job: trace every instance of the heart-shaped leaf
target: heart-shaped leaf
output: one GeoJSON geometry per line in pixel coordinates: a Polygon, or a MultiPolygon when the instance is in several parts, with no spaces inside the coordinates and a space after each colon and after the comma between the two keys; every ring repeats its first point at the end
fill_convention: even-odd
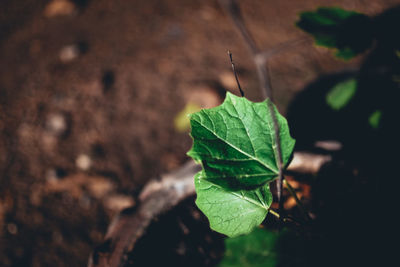
{"type": "Polygon", "coordinates": [[[195,184],[197,196],[196,204],[199,208],[208,218],[210,223],[210,227],[214,230],[232,237],[249,233],[265,219],[269,208],[272,202],[272,195],[267,184],[259,188],[252,190],[239,190],[235,191],[225,189],[209,180],[208,180],[203,171],[196,174],[195,179],[195,184]]]}
{"type": "MultiPolygon", "coordinates": [[[[195,177],[195,184],[197,196],[196,204],[199,208],[208,218],[212,229],[229,236],[235,236],[248,233],[256,226],[260,224],[265,218],[272,202],[272,197],[268,183],[277,178],[279,171],[277,157],[277,142],[274,130],[274,117],[271,113],[268,105],[274,105],[268,100],[258,103],[254,103],[244,98],[227,93],[224,103],[218,107],[203,110],[191,115],[191,135],[193,139],[193,148],[187,153],[204,167],[195,177]]],[[[281,151],[283,163],[286,164],[292,152],[295,142],[290,136],[286,119],[273,107],[280,132],[281,151]]]]}
{"type": "MultiPolygon", "coordinates": [[[[258,186],[276,179],[279,172],[277,157],[277,142],[275,136],[273,124],[273,117],[267,105],[269,100],[257,103],[252,102],[243,97],[238,97],[227,92],[226,100],[220,106],[209,109],[205,109],[191,115],[191,135],[193,139],[193,147],[187,154],[202,164],[208,180],[225,187],[239,188],[245,186],[251,187],[258,186]]],[[[286,119],[274,108],[279,128],[283,164],[286,164],[294,148],[295,140],[291,138],[286,119]]]]}

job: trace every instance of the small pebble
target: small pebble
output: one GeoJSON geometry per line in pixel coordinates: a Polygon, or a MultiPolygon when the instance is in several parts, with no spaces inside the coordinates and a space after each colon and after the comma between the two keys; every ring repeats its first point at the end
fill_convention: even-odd
{"type": "Polygon", "coordinates": [[[57,113],[53,113],[48,116],[46,123],[46,128],[55,135],[61,135],[66,132],[68,125],[67,127],[67,122],[65,116],[61,114],[57,113]]]}
{"type": "Polygon", "coordinates": [[[76,162],[76,167],[81,170],[85,171],[89,170],[92,164],[92,160],[91,159],[88,155],[84,154],[80,154],[77,158],[75,164],[76,162]]]}
{"type": "Polygon", "coordinates": [[[78,45],[76,44],[72,44],[74,45],[68,45],[63,47],[60,52],[59,57],[60,61],[64,63],[68,63],[74,60],[78,57],[80,53],[80,49],[78,45]]]}

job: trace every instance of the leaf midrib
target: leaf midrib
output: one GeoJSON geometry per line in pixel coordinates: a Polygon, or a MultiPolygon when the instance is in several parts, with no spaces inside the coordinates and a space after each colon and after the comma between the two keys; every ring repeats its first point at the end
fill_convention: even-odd
{"type": "MultiPolygon", "coordinates": [[[[254,174],[236,174],[233,176],[238,177],[241,178],[246,177],[244,178],[257,177],[265,176],[269,177],[273,177],[277,176],[272,174],[266,173],[258,173],[254,174]]],[[[228,178],[232,177],[232,176],[226,175],[220,175],[218,176],[207,176],[207,178],[228,178]]]]}
{"type": "Polygon", "coordinates": [[[201,121],[195,120],[198,123],[205,129],[207,130],[216,137],[228,145],[240,152],[244,155],[258,162],[263,166],[275,173],[278,174],[279,172],[278,170],[278,172],[275,170],[270,166],[269,165],[253,156],[240,149],[234,145],[228,142],[214,132],[203,124],[201,121]]]}
{"type": "Polygon", "coordinates": [[[203,179],[205,180],[214,186],[220,189],[237,197],[241,199],[243,199],[263,209],[267,211],[269,210],[269,207],[268,207],[257,202],[252,199],[249,198],[243,195],[243,196],[237,193],[232,191],[228,191],[226,190],[221,186],[212,182],[213,181],[208,180],[206,176],[203,176],[203,178],[201,177],[199,177],[200,180],[203,179]]]}

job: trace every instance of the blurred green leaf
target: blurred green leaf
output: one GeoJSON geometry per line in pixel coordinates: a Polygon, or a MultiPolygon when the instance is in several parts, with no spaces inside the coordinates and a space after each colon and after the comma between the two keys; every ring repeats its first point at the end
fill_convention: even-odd
{"type": "Polygon", "coordinates": [[[345,10],[338,7],[321,7],[314,11],[308,11],[300,13],[300,19],[296,24],[299,28],[313,36],[317,45],[337,49],[335,55],[339,58],[347,60],[363,52],[372,45],[373,38],[373,34],[371,25],[372,21],[369,17],[358,12],[345,10]]]}
{"type": "Polygon", "coordinates": [[[278,238],[278,233],[273,232],[257,228],[254,231],[247,235],[233,238],[227,238],[225,241],[226,250],[223,259],[218,267],[276,267],[278,259],[276,245],[278,238]]]}
{"type": "Polygon", "coordinates": [[[174,126],[176,130],[180,132],[184,132],[190,129],[190,121],[189,116],[190,114],[198,111],[201,110],[200,106],[196,104],[192,103],[188,102],[190,103],[187,103],[183,110],[181,111],[175,116],[174,121],[174,126]]]}
{"type": "Polygon", "coordinates": [[[348,79],[347,81],[341,82],[337,84],[327,93],[326,97],[326,101],[329,106],[333,109],[335,110],[339,110],[346,106],[355,94],[357,89],[357,81],[354,79],[348,79]]]}
{"type": "Polygon", "coordinates": [[[369,123],[372,128],[377,129],[379,126],[382,115],[382,111],[381,110],[377,110],[371,114],[368,120],[369,120],[369,123]]]}

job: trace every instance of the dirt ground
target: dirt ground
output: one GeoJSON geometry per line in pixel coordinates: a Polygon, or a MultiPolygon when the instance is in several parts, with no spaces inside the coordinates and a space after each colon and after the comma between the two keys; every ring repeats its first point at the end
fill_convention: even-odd
{"type": "MultiPolygon", "coordinates": [[[[178,167],[187,160],[186,153],[192,143],[188,134],[176,131],[173,122],[177,113],[183,109],[188,99],[203,97],[206,104],[214,101],[208,92],[219,92],[223,89],[236,90],[226,50],[232,51],[246,95],[251,100],[261,100],[254,68],[245,47],[216,1],[184,0],[166,1],[48,0],[4,0],[0,6],[0,266],[85,266],[92,248],[101,242],[111,217],[123,208],[135,204],[137,194],[149,179],[178,167]]],[[[313,9],[321,5],[336,5],[374,15],[400,2],[393,0],[369,1],[295,1],[265,1],[247,0],[240,1],[246,21],[258,44],[266,50],[306,37],[294,24],[300,11],[313,9]]],[[[275,55],[270,64],[273,89],[278,106],[283,113],[297,91],[320,75],[358,66],[361,56],[347,63],[334,59],[326,49],[313,47],[309,40],[275,55]]]]}

